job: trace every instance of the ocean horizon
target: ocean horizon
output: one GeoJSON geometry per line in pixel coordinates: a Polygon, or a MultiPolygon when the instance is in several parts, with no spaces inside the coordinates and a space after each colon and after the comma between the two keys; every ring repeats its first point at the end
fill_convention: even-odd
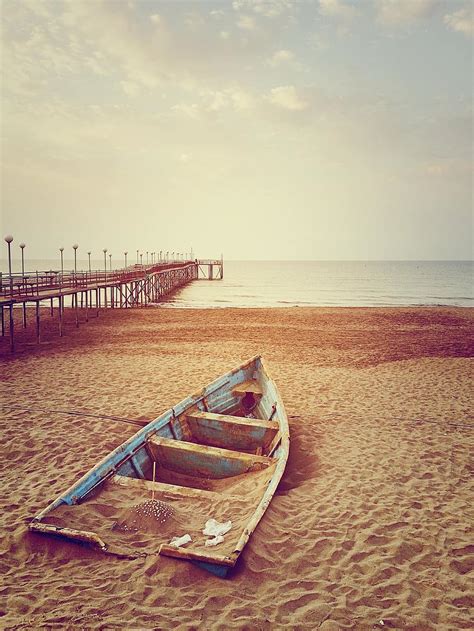
{"type": "MultiPolygon", "coordinates": [[[[156,305],[169,308],[222,308],[231,307],[250,308],[267,307],[382,306],[473,306],[474,261],[242,261],[224,260],[224,280],[209,281],[203,280],[189,284],[156,305]]],[[[58,260],[29,260],[25,267],[29,271],[59,270],[58,260]]],[[[79,258],[77,265],[78,270],[88,269],[88,262],[79,258]]],[[[91,260],[92,269],[103,269],[103,261],[91,260]]],[[[65,259],[64,270],[72,270],[74,266],[72,259],[65,259]]],[[[13,263],[13,271],[21,271],[21,262],[16,259],[13,263]]],[[[7,270],[6,260],[1,260],[2,272],[7,270]]]]}
{"type": "Polygon", "coordinates": [[[199,281],[186,286],[159,304],[169,307],[190,308],[260,307],[389,306],[417,306],[432,305],[455,306],[474,306],[473,290],[474,262],[470,261],[232,261],[224,261],[224,279],[219,281],[199,281]]]}

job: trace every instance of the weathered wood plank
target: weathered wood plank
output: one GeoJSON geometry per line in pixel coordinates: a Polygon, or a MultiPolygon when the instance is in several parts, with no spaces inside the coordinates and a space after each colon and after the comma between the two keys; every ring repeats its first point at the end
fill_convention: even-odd
{"type": "Polygon", "coordinates": [[[83,531],[66,527],[56,526],[57,525],[33,521],[29,526],[29,530],[33,531],[61,536],[72,539],[96,545],[103,550],[106,550],[106,544],[96,533],[88,531],[83,531]]]}
{"type": "Polygon", "coordinates": [[[182,441],[166,439],[154,436],[146,443],[154,459],[162,466],[168,469],[194,476],[201,476],[211,479],[215,479],[231,477],[252,471],[260,470],[268,466],[273,462],[272,458],[214,447],[199,445],[182,441]]]}
{"type": "Polygon", "coordinates": [[[195,440],[206,445],[236,450],[255,450],[269,445],[279,429],[279,423],[258,419],[250,419],[195,410],[186,415],[187,424],[195,440]]]}
{"type": "Polygon", "coordinates": [[[248,392],[258,395],[262,396],[263,392],[262,388],[259,383],[255,380],[249,380],[241,383],[237,385],[232,388],[232,394],[244,394],[248,392]]]}
{"type": "Polygon", "coordinates": [[[183,548],[178,548],[163,543],[160,548],[160,555],[170,556],[176,558],[198,561],[208,562],[231,567],[235,564],[235,558],[228,556],[207,554],[196,552],[183,548]]]}
{"type": "MultiPolygon", "coordinates": [[[[111,481],[117,485],[143,490],[143,489],[171,495],[171,496],[184,497],[200,497],[212,499],[222,498],[222,494],[218,492],[175,485],[159,482],[154,482],[147,480],[127,477],[119,475],[115,475],[111,481]]],[[[227,497],[232,497],[228,495],[227,497]]]]}

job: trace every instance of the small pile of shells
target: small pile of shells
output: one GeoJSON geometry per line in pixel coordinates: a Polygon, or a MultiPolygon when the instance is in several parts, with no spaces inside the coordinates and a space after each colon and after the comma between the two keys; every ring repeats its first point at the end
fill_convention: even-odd
{"type": "Polygon", "coordinates": [[[153,517],[161,523],[164,523],[168,517],[171,517],[174,513],[173,509],[167,504],[159,500],[151,499],[133,507],[132,510],[142,517],[153,517]]]}
{"type": "Polygon", "coordinates": [[[168,519],[174,515],[172,507],[162,501],[154,499],[151,499],[134,506],[128,511],[126,517],[115,523],[114,528],[121,531],[136,532],[140,530],[147,530],[154,529],[160,524],[164,524],[168,519]]]}

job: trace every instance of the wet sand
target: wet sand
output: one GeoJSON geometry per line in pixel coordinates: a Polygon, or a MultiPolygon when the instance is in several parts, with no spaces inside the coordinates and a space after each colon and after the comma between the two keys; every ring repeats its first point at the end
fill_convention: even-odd
{"type": "Polygon", "coordinates": [[[67,314],[66,337],[57,337],[57,321],[44,314],[41,346],[35,346],[33,328],[18,331],[18,352],[11,358],[6,337],[0,341],[1,373],[2,490],[0,571],[3,575],[0,627],[15,629],[305,629],[472,629],[473,569],[472,449],[474,441],[472,386],[474,313],[463,308],[271,309],[182,310],[152,309],[109,311],[75,329],[71,312],[67,314]],[[123,422],[84,416],[84,412],[134,419],[150,419],[257,352],[263,354],[281,392],[290,420],[291,442],[289,463],[277,494],[245,550],[233,575],[224,581],[188,563],[153,555],[136,559],[112,558],[78,544],[27,532],[27,521],[105,455],[139,428],[123,422]],[[38,410],[82,411],[74,416],[38,410]]]}

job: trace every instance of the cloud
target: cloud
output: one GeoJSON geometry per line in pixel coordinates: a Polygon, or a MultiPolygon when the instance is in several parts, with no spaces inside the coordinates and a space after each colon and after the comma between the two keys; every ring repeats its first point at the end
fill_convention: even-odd
{"type": "Polygon", "coordinates": [[[140,88],[136,83],[129,81],[121,81],[120,84],[123,90],[126,95],[133,98],[138,96],[140,93],[140,88]]]}
{"type": "MultiPolygon", "coordinates": [[[[102,92],[118,89],[131,97],[140,89],[143,96],[163,88],[190,92],[203,85],[213,85],[224,76],[224,86],[229,84],[228,76],[238,77],[244,65],[268,56],[271,43],[263,38],[255,38],[245,43],[237,41],[228,25],[215,29],[215,21],[199,20],[196,13],[181,12],[179,22],[169,21],[153,10],[143,17],[137,9],[128,7],[126,3],[112,3],[105,1],[42,2],[38,0],[19,1],[9,4],[2,17],[4,24],[2,40],[3,50],[3,91],[5,98],[27,96],[48,99],[48,89],[59,95],[68,90],[68,81],[74,82],[81,81],[81,91],[86,99],[97,87],[96,77],[103,77],[102,92]]],[[[258,31],[256,13],[244,16],[236,15],[243,32],[251,36],[258,31]]]]}
{"type": "Polygon", "coordinates": [[[467,36],[473,36],[474,32],[474,14],[473,10],[467,7],[444,16],[444,23],[453,31],[462,33],[467,36]]]}
{"type": "Polygon", "coordinates": [[[241,88],[233,88],[229,90],[229,95],[233,105],[234,109],[239,111],[250,110],[256,108],[257,100],[255,96],[249,92],[241,88]]]}
{"type": "Polygon", "coordinates": [[[255,18],[251,16],[247,15],[241,15],[238,20],[237,22],[237,26],[243,30],[252,31],[256,30],[257,26],[255,18]]]}
{"type": "Polygon", "coordinates": [[[324,16],[347,21],[351,20],[358,15],[358,11],[355,6],[346,3],[341,0],[319,0],[319,13],[324,16]]]}
{"type": "Polygon", "coordinates": [[[282,49],[275,52],[270,59],[268,63],[273,66],[277,66],[291,61],[296,57],[292,51],[286,49],[282,49]]]}
{"type": "Polygon", "coordinates": [[[200,13],[196,11],[185,13],[184,18],[184,24],[191,29],[196,30],[196,31],[200,29],[205,26],[206,22],[204,18],[200,13]]]}
{"type": "Polygon", "coordinates": [[[184,103],[180,103],[172,106],[171,110],[180,114],[184,114],[187,118],[198,120],[201,116],[202,112],[202,108],[196,103],[190,103],[192,104],[184,103]]]}
{"type": "Polygon", "coordinates": [[[379,23],[390,26],[401,26],[408,25],[432,15],[438,3],[437,0],[374,0],[374,5],[376,12],[376,18],[379,23]]]}
{"type": "Polygon", "coordinates": [[[219,113],[225,111],[243,112],[255,109],[258,105],[259,99],[251,93],[238,86],[234,86],[221,90],[201,90],[199,97],[199,101],[191,104],[181,103],[172,107],[175,112],[182,113],[187,117],[193,119],[202,119],[219,113]]]}
{"type": "MultiPolygon", "coordinates": [[[[125,5],[117,4],[112,11],[109,4],[102,2],[73,2],[62,6],[58,4],[57,24],[66,28],[68,32],[74,32],[81,41],[84,47],[91,43],[115,66],[115,71],[125,75],[125,79],[149,88],[153,88],[159,85],[167,74],[163,66],[158,63],[156,55],[157,49],[156,38],[144,38],[143,30],[136,17],[125,5]]],[[[157,27],[158,21],[151,16],[150,21],[157,27]]],[[[164,40],[163,34],[160,42],[164,40]]]]}
{"type": "Polygon", "coordinates": [[[446,158],[444,159],[437,159],[428,161],[422,164],[419,170],[423,175],[435,178],[448,178],[471,177],[472,173],[472,164],[470,160],[455,158],[446,158]]]}
{"type": "Polygon", "coordinates": [[[250,11],[268,18],[276,18],[287,12],[291,11],[297,4],[294,0],[234,0],[232,4],[234,10],[239,11],[243,9],[249,11],[250,11]]]}
{"type": "Polygon", "coordinates": [[[295,111],[305,111],[309,106],[309,102],[300,96],[295,86],[289,85],[287,86],[280,86],[272,89],[268,98],[268,101],[273,105],[284,110],[295,111]]]}

